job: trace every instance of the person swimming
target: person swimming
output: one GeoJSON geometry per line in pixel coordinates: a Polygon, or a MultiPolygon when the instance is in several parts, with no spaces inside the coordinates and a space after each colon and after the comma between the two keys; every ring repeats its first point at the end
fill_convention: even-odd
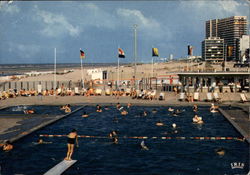
{"type": "Polygon", "coordinates": [[[141,148],[144,150],[149,150],[149,149],[145,144],[144,139],[140,144],[141,148]]]}
{"type": "Polygon", "coordinates": [[[89,116],[84,110],[82,117],[86,118],[87,117],[89,116]]]}
{"type": "Polygon", "coordinates": [[[112,140],[114,144],[118,144],[118,137],[117,132],[113,130],[113,132],[112,130],[109,134],[109,136],[112,140]]]}
{"type": "Polygon", "coordinates": [[[2,147],[3,151],[9,151],[13,149],[13,145],[10,143],[11,142],[7,140],[4,144],[2,144],[3,149],[2,147]]]}
{"type": "Polygon", "coordinates": [[[36,143],[37,144],[51,144],[53,142],[47,142],[40,138],[39,138],[36,143]]]}
{"type": "Polygon", "coordinates": [[[116,107],[118,110],[121,108],[121,104],[119,103],[118,104],[117,102],[116,107]]]}
{"type": "Polygon", "coordinates": [[[129,113],[125,110],[124,109],[121,113],[121,115],[127,115],[129,113]]]}
{"type": "Polygon", "coordinates": [[[225,150],[223,148],[219,148],[214,151],[220,156],[224,156],[225,154],[225,150]]]}
{"type": "Polygon", "coordinates": [[[68,104],[64,106],[65,113],[70,113],[71,112],[71,108],[70,104],[68,104]]]}
{"type": "Polygon", "coordinates": [[[147,112],[145,110],[143,113],[143,116],[147,116],[147,112]]]}
{"type": "Polygon", "coordinates": [[[100,105],[96,105],[96,112],[102,112],[102,107],[100,105]]]}
{"type": "Polygon", "coordinates": [[[36,112],[32,109],[28,110],[24,110],[24,114],[34,114],[36,112]]]}
{"type": "Polygon", "coordinates": [[[219,111],[217,111],[218,107],[219,106],[216,106],[212,103],[210,108],[210,112],[214,113],[217,112],[219,111]]]}
{"type": "Polygon", "coordinates": [[[156,124],[156,126],[164,126],[164,123],[160,121],[159,120],[156,124]]]}
{"type": "Polygon", "coordinates": [[[193,106],[193,111],[196,112],[198,111],[198,107],[195,103],[193,106]]]}
{"type": "Polygon", "coordinates": [[[152,112],[153,113],[155,114],[157,111],[156,109],[153,109],[152,112]]]}
{"type": "Polygon", "coordinates": [[[174,109],[170,107],[169,106],[168,111],[173,112],[174,110],[174,109]]]}
{"type": "Polygon", "coordinates": [[[193,123],[199,124],[203,124],[204,123],[202,119],[202,117],[200,117],[197,115],[196,114],[193,118],[193,123]]]}
{"type": "Polygon", "coordinates": [[[129,108],[133,105],[130,103],[129,103],[127,104],[127,108],[129,108]]]}

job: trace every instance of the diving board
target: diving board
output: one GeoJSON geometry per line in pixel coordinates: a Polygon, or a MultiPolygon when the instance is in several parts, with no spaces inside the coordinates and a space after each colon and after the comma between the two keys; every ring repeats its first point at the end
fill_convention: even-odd
{"type": "Polygon", "coordinates": [[[62,161],[48,171],[43,175],[60,175],[75,163],[78,161],[76,160],[72,160],[70,161],[64,160],[62,161]]]}

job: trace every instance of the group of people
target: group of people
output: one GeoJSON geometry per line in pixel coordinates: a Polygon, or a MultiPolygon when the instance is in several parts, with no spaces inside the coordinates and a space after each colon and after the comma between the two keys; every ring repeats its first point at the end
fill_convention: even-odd
{"type": "Polygon", "coordinates": [[[71,105],[69,104],[67,104],[63,106],[62,105],[60,109],[65,111],[65,113],[70,113],[71,111],[71,105]]]}

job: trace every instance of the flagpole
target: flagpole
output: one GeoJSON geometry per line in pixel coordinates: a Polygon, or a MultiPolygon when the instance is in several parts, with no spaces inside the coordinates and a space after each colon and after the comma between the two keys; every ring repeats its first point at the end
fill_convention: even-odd
{"type": "Polygon", "coordinates": [[[154,62],[153,57],[152,55],[152,59],[151,70],[151,77],[153,77],[154,71],[154,64],[153,66],[154,62]]]}
{"type": "Polygon", "coordinates": [[[117,76],[117,87],[119,90],[119,83],[120,85],[119,80],[120,82],[119,77],[119,71],[120,73],[119,68],[119,55],[118,57],[118,63],[117,76]]]}
{"type": "Polygon", "coordinates": [[[82,84],[83,89],[84,88],[84,84],[83,73],[82,60],[82,58],[80,58],[81,62],[81,72],[82,84]]]}
{"type": "Polygon", "coordinates": [[[54,48],[54,96],[56,96],[56,48],[54,48]]]}

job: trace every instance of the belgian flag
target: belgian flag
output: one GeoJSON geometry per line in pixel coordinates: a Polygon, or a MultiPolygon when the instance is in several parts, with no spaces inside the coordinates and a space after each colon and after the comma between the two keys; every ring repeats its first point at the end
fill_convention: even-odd
{"type": "Polygon", "coordinates": [[[125,58],[125,54],[123,50],[120,48],[118,48],[118,57],[121,58],[125,58]]]}
{"type": "Polygon", "coordinates": [[[155,57],[153,56],[158,57],[159,56],[158,49],[159,48],[152,48],[152,56],[155,57]]]}
{"type": "Polygon", "coordinates": [[[83,59],[85,58],[85,55],[84,50],[83,52],[80,48],[80,58],[83,59]]]}

